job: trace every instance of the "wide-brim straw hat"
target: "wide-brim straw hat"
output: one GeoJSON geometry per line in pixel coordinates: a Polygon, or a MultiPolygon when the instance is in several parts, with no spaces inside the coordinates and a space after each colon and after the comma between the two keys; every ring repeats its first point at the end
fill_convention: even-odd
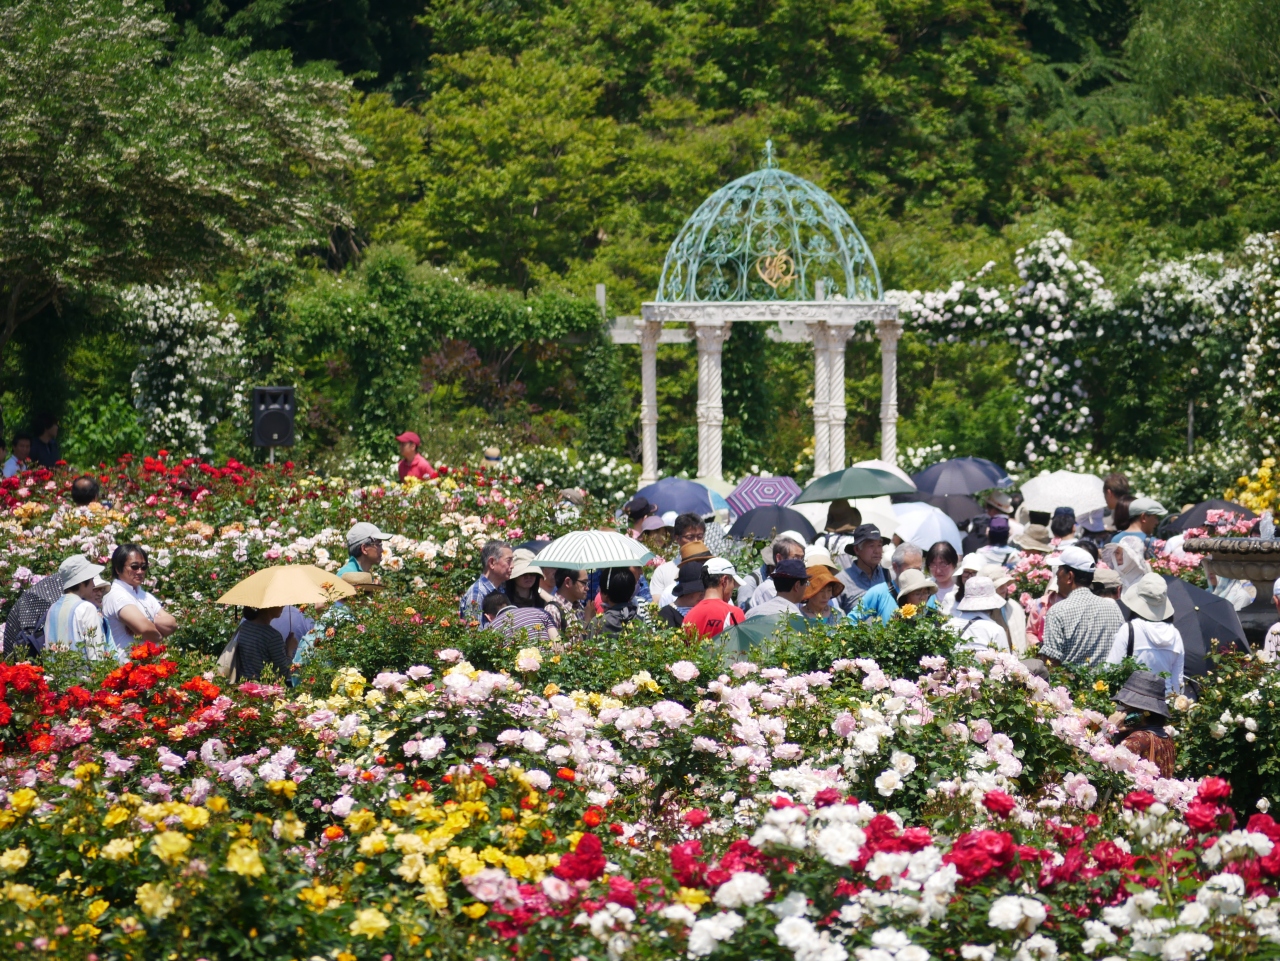
{"type": "Polygon", "coordinates": [[[1128,608],[1142,618],[1151,621],[1166,621],[1174,615],[1174,607],[1168,596],[1167,582],[1157,573],[1147,573],[1122,593],[1121,599],[1128,608]]]}
{"type": "Polygon", "coordinates": [[[826,566],[820,565],[807,566],[809,580],[804,593],[804,598],[807,602],[829,584],[834,584],[837,588],[835,596],[842,594],[844,590],[844,584],[837,579],[826,566]]]}
{"type": "Polygon", "coordinates": [[[1037,524],[1027,525],[1021,535],[1009,539],[1010,543],[1023,550],[1041,553],[1049,553],[1054,549],[1052,543],[1052,534],[1047,526],[1037,524]]]}
{"type": "Polygon", "coordinates": [[[1113,701],[1118,704],[1166,717],[1170,714],[1166,698],[1166,687],[1164,679],[1153,673],[1143,670],[1139,670],[1131,674],[1122,687],[1113,697],[1113,701]]]}
{"type": "Polygon", "coordinates": [[[967,611],[987,611],[1000,609],[1005,606],[1006,600],[999,595],[991,578],[984,575],[978,574],[970,578],[965,584],[965,595],[956,605],[956,610],[967,611]]]}
{"type": "Polygon", "coordinates": [[[353,593],[376,593],[381,591],[386,587],[383,583],[376,581],[371,573],[360,571],[358,572],[349,572],[342,575],[341,582],[353,593]]]}
{"type": "Polygon", "coordinates": [[[930,595],[935,595],[938,589],[936,582],[919,571],[914,569],[908,569],[898,576],[898,597],[903,597],[921,589],[927,589],[930,595]]]}

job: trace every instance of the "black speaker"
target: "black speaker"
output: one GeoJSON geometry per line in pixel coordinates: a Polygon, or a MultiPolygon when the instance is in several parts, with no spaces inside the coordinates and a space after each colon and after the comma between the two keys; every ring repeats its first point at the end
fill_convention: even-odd
{"type": "Polygon", "coordinates": [[[257,447],[282,447],[294,445],[295,387],[264,387],[252,389],[253,445],[257,447]]]}

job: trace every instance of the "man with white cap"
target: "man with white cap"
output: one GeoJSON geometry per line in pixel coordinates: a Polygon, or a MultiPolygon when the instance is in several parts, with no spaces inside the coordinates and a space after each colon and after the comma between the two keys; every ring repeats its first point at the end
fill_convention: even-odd
{"type": "Polygon", "coordinates": [[[1117,631],[1121,628],[1123,621],[1119,607],[1114,601],[1094,595],[1091,589],[1096,563],[1094,557],[1082,547],[1073,546],[1065,549],[1060,555],[1056,581],[1057,591],[1063,599],[1051,607],[1045,617],[1044,638],[1040,653],[1043,659],[1051,663],[1081,664],[1095,667],[1103,663],[1111,649],[1117,631]]]}
{"type": "Polygon", "coordinates": [[[383,554],[382,542],[390,539],[391,535],[381,531],[376,525],[368,522],[359,522],[351,527],[346,537],[349,559],[336,573],[339,578],[344,574],[361,572],[368,573],[381,562],[383,554]]]}
{"type": "Polygon", "coordinates": [[[77,651],[92,660],[107,659],[122,663],[127,660],[127,652],[111,642],[108,626],[95,602],[95,578],[104,570],[103,566],[91,563],[83,554],[75,554],[63,561],[59,568],[59,575],[64,587],[64,594],[48,610],[44,627],[46,646],[53,645],[55,649],[77,651]]]}
{"type": "Polygon", "coordinates": [[[954,615],[945,625],[959,637],[958,649],[972,651],[991,650],[1005,652],[1012,651],[1009,637],[1003,624],[996,621],[993,615],[1004,608],[1005,600],[997,591],[992,579],[984,574],[977,574],[966,580],[964,596],[956,602],[954,615]]]}
{"type": "Polygon", "coordinates": [[[683,621],[683,626],[691,633],[695,630],[699,636],[706,638],[715,637],[727,628],[741,623],[746,617],[745,612],[728,600],[744,581],[738,575],[732,563],[725,559],[716,557],[705,563],[701,577],[704,588],[703,599],[690,608],[683,621]]]}
{"type": "Polygon", "coordinates": [[[1184,644],[1179,631],[1171,621],[1174,614],[1173,605],[1168,596],[1167,582],[1158,573],[1147,573],[1122,593],[1121,600],[1134,616],[1115,633],[1107,663],[1118,664],[1126,657],[1132,657],[1154,674],[1165,674],[1166,695],[1180,692],[1183,685],[1185,654],[1184,644]]]}

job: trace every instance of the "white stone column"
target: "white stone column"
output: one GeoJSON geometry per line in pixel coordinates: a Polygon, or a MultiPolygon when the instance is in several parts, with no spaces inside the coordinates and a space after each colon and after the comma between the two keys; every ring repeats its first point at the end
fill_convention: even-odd
{"type": "Polygon", "coordinates": [[[814,441],[814,477],[820,477],[830,472],[830,388],[829,331],[826,321],[813,321],[807,324],[814,349],[814,390],[813,395],[814,441]]]}
{"type": "Polygon", "coordinates": [[[881,459],[891,464],[897,465],[897,447],[896,428],[898,415],[897,398],[897,349],[903,326],[901,319],[893,318],[877,321],[877,331],[881,345],[882,370],[881,437],[881,459]]]}
{"type": "Polygon", "coordinates": [[[851,326],[828,326],[828,352],[829,366],[828,383],[829,393],[828,416],[829,425],[828,472],[842,470],[847,466],[845,448],[845,428],[847,415],[845,381],[845,360],[847,341],[856,329],[851,326]]]}
{"type": "Polygon", "coordinates": [[[644,486],[658,481],[658,440],[657,436],[658,408],[656,384],[656,356],[658,340],[662,330],[662,322],[646,321],[640,325],[640,340],[642,363],[642,392],[640,413],[642,472],[639,486],[644,486]]]}
{"type": "Polygon", "coordinates": [[[726,323],[696,323],[694,329],[698,353],[698,394],[697,411],[698,433],[698,480],[723,481],[722,462],[722,429],[724,420],[722,402],[722,355],[724,341],[729,337],[730,325],[726,323]]]}

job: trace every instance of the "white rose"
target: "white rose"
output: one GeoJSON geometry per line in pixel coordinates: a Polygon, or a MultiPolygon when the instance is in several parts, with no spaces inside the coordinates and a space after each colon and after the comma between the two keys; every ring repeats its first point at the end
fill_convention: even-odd
{"type": "Polygon", "coordinates": [[[886,770],[880,774],[874,782],[879,794],[884,797],[889,797],[902,787],[902,779],[896,770],[886,770]]]}

